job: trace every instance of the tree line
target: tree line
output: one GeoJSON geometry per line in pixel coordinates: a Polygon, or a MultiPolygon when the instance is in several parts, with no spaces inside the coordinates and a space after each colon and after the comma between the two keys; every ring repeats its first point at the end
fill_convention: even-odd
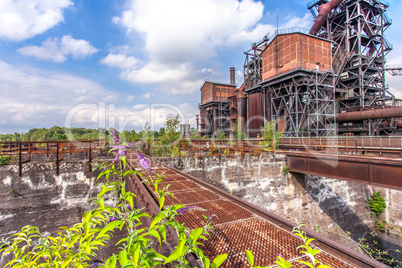
{"type": "MultiPolygon", "coordinates": [[[[110,131],[107,129],[101,128],[97,129],[83,128],[70,128],[55,126],[49,128],[33,128],[26,132],[15,132],[12,134],[0,134],[0,142],[9,141],[37,141],[60,140],[88,140],[109,139],[110,131]]],[[[144,130],[138,132],[134,130],[124,130],[119,133],[124,140],[128,142],[132,142],[136,141],[140,139],[146,135],[150,135],[154,138],[158,138],[164,135],[165,131],[163,127],[158,131],[152,131],[148,130],[146,134],[144,130]]]]}

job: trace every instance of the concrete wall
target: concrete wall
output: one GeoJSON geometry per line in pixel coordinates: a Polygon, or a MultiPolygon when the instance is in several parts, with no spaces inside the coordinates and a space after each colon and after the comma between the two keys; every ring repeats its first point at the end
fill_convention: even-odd
{"type": "MultiPolygon", "coordinates": [[[[223,189],[289,220],[301,222],[334,240],[346,245],[351,248],[357,249],[356,240],[375,229],[375,219],[371,217],[371,212],[367,207],[366,199],[374,192],[381,191],[383,197],[387,198],[387,207],[384,217],[387,222],[387,231],[380,234],[385,249],[400,249],[402,242],[402,193],[398,191],[339,180],[302,174],[283,174],[285,156],[279,156],[275,159],[269,154],[264,154],[259,158],[254,155],[247,155],[242,162],[240,157],[230,158],[223,156],[220,161],[218,157],[192,158],[185,158],[183,162],[183,171],[223,189]],[[351,232],[350,236],[344,233],[351,232]]],[[[401,259],[401,254],[393,253],[393,257],[401,259]]]]}
{"type": "MultiPolygon", "coordinates": [[[[43,235],[56,235],[60,226],[71,226],[81,221],[84,211],[91,210],[90,199],[98,195],[99,189],[96,179],[97,174],[93,174],[89,172],[89,163],[84,161],[82,162],[60,162],[60,176],[55,175],[56,167],[54,163],[28,163],[23,165],[23,176],[19,185],[18,166],[9,165],[0,167],[0,239],[5,238],[16,232],[20,231],[23,226],[28,225],[38,226],[43,235]]],[[[106,205],[114,206],[115,202],[115,196],[109,195],[105,201],[106,205]]],[[[105,259],[108,253],[103,251],[99,253],[98,258],[105,259]]],[[[0,267],[4,267],[7,259],[0,259],[0,267]]]]}

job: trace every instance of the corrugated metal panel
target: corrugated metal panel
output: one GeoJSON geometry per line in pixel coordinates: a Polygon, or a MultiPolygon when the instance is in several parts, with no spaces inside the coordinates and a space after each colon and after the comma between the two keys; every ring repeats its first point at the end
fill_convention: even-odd
{"type": "Polygon", "coordinates": [[[263,60],[263,79],[264,81],[274,77],[300,68],[310,70],[318,69],[323,70],[331,70],[331,43],[327,41],[303,34],[299,33],[293,33],[291,34],[278,35],[270,44],[264,52],[262,56],[263,60]]]}

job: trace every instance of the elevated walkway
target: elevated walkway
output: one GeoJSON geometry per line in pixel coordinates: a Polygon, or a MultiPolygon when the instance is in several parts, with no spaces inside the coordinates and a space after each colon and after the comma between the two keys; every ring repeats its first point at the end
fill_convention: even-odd
{"type": "MultiPolygon", "coordinates": [[[[300,260],[307,261],[307,256],[299,253],[297,247],[304,242],[290,233],[295,225],[287,220],[221,190],[207,183],[149,158],[153,172],[164,174],[164,182],[159,184],[161,188],[169,185],[169,191],[173,193],[174,198],[166,198],[166,205],[182,204],[188,206],[198,207],[188,211],[177,219],[191,230],[205,225],[205,220],[204,216],[217,215],[212,218],[214,229],[210,231],[208,239],[201,248],[206,255],[212,259],[221,254],[227,253],[228,256],[222,267],[249,267],[246,254],[246,249],[254,253],[255,265],[270,266],[275,265],[275,261],[280,254],[294,265],[300,260]]],[[[322,252],[316,256],[318,260],[332,267],[386,267],[386,266],[330,240],[312,231],[306,229],[307,236],[315,238],[314,247],[322,252]]],[[[133,189],[140,198],[151,210],[157,208],[156,199],[152,197],[154,189],[148,185],[146,188],[139,177],[133,177],[133,189]]],[[[139,168],[135,152],[130,152],[128,156],[128,161],[134,169],[139,168]]]]}

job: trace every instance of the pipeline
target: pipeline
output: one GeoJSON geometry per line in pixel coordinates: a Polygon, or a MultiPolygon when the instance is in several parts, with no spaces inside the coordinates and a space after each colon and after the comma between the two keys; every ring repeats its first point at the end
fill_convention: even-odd
{"type": "Polygon", "coordinates": [[[402,107],[393,107],[389,108],[375,109],[371,110],[359,111],[352,112],[340,113],[336,115],[336,121],[338,122],[342,122],[357,121],[371,119],[391,118],[395,118],[402,117],[402,107]]]}
{"type": "Polygon", "coordinates": [[[319,12],[315,21],[309,32],[309,34],[313,35],[317,34],[320,29],[323,25],[330,11],[338,6],[343,0],[331,0],[331,1],[325,4],[322,4],[318,9],[319,12]]]}

